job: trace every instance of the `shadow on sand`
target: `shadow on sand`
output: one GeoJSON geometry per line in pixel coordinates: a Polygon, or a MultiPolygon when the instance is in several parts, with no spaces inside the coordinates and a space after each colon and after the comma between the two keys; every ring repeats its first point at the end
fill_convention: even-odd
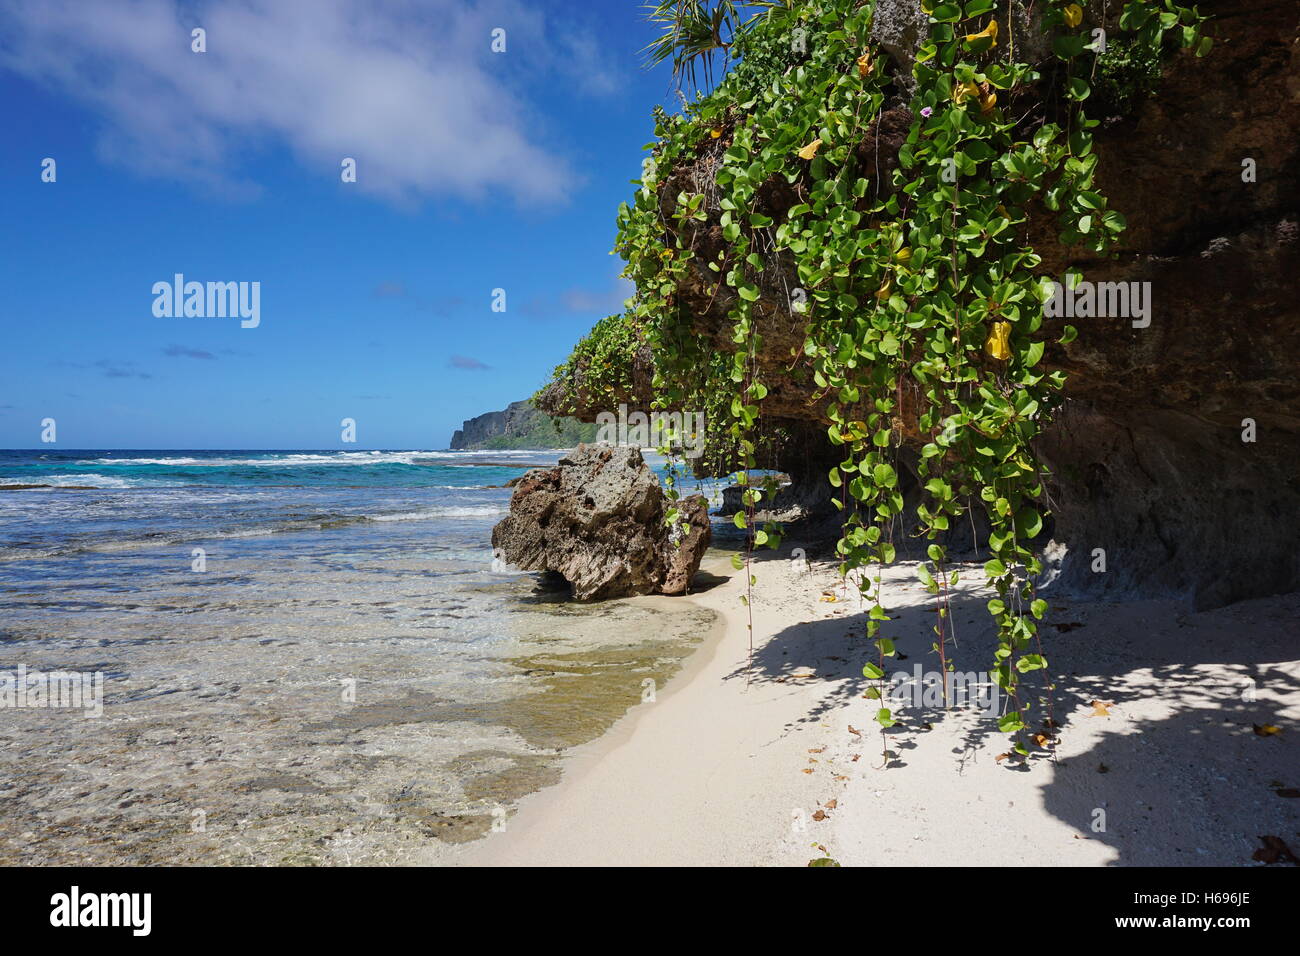
{"type": "MultiPolygon", "coordinates": [[[[1300,665],[1296,664],[1297,600],[1294,596],[1257,600],[1196,615],[1174,601],[1102,604],[1057,600],[1040,630],[1054,683],[1049,705],[1062,745],[1057,760],[1040,748],[1025,762],[1005,761],[1005,772],[1033,774],[1044,809],[1077,830],[1081,839],[1101,840],[1119,854],[1113,865],[1150,865],[1185,859],[1188,865],[1248,863],[1262,836],[1275,835],[1300,848],[1300,800],[1280,795],[1300,787],[1300,742],[1293,731],[1260,737],[1253,726],[1289,724],[1300,697],[1300,665]],[[1083,751],[1069,746],[1072,728],[1077,739],[1090,740],[1083,751]],[[1102,701],[1108,717],[1089,705],[1102,701]]],[[[785,728],[822,721],[874,684],[862,675],[862,664],[877,657],[865,633],[866,616],[854,595],[849,604],[817,605],[845,613],[792,625],[755,647],[752,662],[733,671],[727,679],[772,683],[823,682],[831,687],[818,703],[785,728]]],[[[934,650],[935,601],[918,585],[886,583],[886,601],[892,619],[880,633],[894,638],[899,654],[886,663],[886,672],[939,669],[934,650]]],[[[993,660],[994,635],[984,593],[957,595],[950,604],[958,640],[948,643],[948,656],[958,671],[986,671],[993,660]]],[[[909,705],[886,736],[897,757],[890,765],[906,772],[906,751],[927,745],[925,730],[955,716],[951,709],[909,705]]],[[[993,717],[965,721],[953,759],[961,761],[971,748],[1008,746],[993,717]]],[[[1035,730],[1042,728],[1049,702],[1044,681],[1031,685],[1035,730]]],[[[807,588],[820,594],[827,577],[807,575],[807,588]]],[[[788,557],[755,558],[759,564],[788,557]]]]}

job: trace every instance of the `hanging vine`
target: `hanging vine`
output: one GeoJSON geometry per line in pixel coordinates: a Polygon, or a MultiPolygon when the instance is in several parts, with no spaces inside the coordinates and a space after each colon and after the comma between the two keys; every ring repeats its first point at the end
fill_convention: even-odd
{"type": "MultiPolygon", "coordinates": [[[[763,492],[752,480],[769,382],[762,377],[763,323],[784,315],[804,323],[802,352],[794,362],[815,384],[831,442],[843,456],[828,476],[845,519],[837,547],[841,575],[859,589],[868,606],[866,629],[877,658],[864,665],[882,729],[894,723],[884,695],[885,661],[895,653],[882,596],[883,568],[896,560],[898,537],[907,522],[927,545],[919,579],[936,598],[935,650],[945,672],[951,627],[948,599],[960,576],[948,563],[946,532],[978,510],[987,523],[985,576],[996,595],[987,604],[998,634],[992,676],[1006,698],[998,723],[1021,755],[1031,707],[1021,678],[1047,666],[1036,631],[1048,605],[1033,589],[1041,564],[1030,544],[1043,528],[1043,468],[1033,448],[1059,402],[1065,373],[1044,371],[1043,306],[1054,289],[1028,239],[1030,217],[1055,217],[1061,241],[1100,254],[1127,225],[1095,187],[1094,120],[1084,111],[1106,36],[1077,3],[1032,4],[1032,20],[1044,33],[1036,64],[1016,59],[1031,43],[1014,41],[1009,21],[1024,5],[993,0],[922,3],[930,31],[916,53],[907,94],[901,98],[870,35],[875,3],[856,0],[774,4],[731,38],[726,55],[736,63],[718,86],[675,116],[656,110],[656,138],[635,198],[619,209],[617,245],[636,288],[625,319],[654,353],[656,397],[664,407],[703,407],[725,417],[729,454],[745,492],[736,525],[747,531],[748,547],[736,561],[752,587],[751,548],[780,544],[778,526],[753,527],[763,492]],[[702,289],[711,310],[725,310],[731,342],[700,336],[681,291],[702,289]],[[905,100],[907,131],[891,175],[879,175],[881,125],[905,100]],[[921,497],[907,515],[899,478],[903,443],[917,450],[921,497]],[[786,186],[795,200],[777,217],[759,194],[772,183],[786,186]],[[683,168],[709,171],[707,178],[663,175],[683,168]]],[[[1169,0],[1129,0],[1119,17],[1125,61],[1148,63],[1168,45],[1209,52],[1200,13],[1169,0]]]]}

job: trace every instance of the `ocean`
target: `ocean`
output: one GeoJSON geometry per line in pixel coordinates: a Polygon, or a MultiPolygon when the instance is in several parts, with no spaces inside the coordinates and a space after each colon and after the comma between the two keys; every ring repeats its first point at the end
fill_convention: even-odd
{"type": "Polygon", "coordinates": [[[0,863],[392,864],[438,862],[441,849],[507,827],[517,798],[558,779],[564,751],[595,737],[672,674],[712,627],[712,614],[677,598],[647,597],[595,604],[577,604],[492,560],[490,529],[508,511],[510,478],[555,461],[562,452],[72,450],[0,451],[0,674],[97,673],[102,681],[101,712],[29,704],[0,706],[0,863]]]}

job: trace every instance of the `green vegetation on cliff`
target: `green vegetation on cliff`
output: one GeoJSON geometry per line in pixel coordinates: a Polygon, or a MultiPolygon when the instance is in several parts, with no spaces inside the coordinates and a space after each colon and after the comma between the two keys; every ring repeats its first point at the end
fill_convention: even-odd
{"type": "MultiPolygon", "coordinates": [[[[938,598],[937,665],[947,670],[948,602],[959,575],[947,559],[947,531],[978,511],[989,529],[980,542],[999,642],[991,675],[1007,699],[998,726],[1019,735],[1049,716],[1021,678],[1046,667],[1036,624],[1048,608],[1034,587],[1042,565],[1031,543],[1044,528],[1043,469],[1035,445],[1059,401],[1065,373],[1044,368],[1043,311],[1055,288],[1033,244],[1040,235],[1096,255],[1105,254],[1127,223],[1095,186],[1094,119],[1085,112],[1109,29],[1126,44],[1101,74],[1119,97],[1137,92],[1166,47],[1208,52],[1199,14],[1170,0],[1130,0],[1112,22],[1099,6],[1060,2],[828,0],[768,4],[764,13],[742,24],[733,3],[662,0],[655,12],[666,33],[653,52],[687,76],[721,50],[738,66],[676,116],[657,109],[655,136],[636,195],[619,210],[617,249],[636,288],[626,316],[598,325],[557,383],[579,406],[600,407],[599,394],[623,375],[606,357],[652,355],[654,400],[666,407],[708,409],[710,434],[724,434],[745,486],[791,382],[808,391],[838,461],[827,471],[843,516],[840,571],[863,592],[876,659],[863,668],[881,698],[887,658],[895,653],[882,600],[880,569],[895,560],[906,527],[923,541],[920,581],[938,598]],[[905,46],[910,74],[892,73],[877,14],[897,51],[905,46]],[[916,478],[917,492],[905,501],[903,468],[916,478]],[[794,342],[773,362],[766,342],[794,342]],[[585,360],[591,378],[572,375],[585,360]]],[[[748,487],[736,523],[756,546],[779,544],[779,528],[752,526],[760,489],[748,487]]],[[[883,698],[877,721],[885,728],[894,722],[883,698]]],[[[1023,757],[1032,738],[1021,735],[1012,748],[1023,757]]]]}
{"type": "Polygon", "coordinates": [[[536,421],[524,432],[492,436],[477,447],[492,450],[571,448],[579,444],[595,441],[597,425],[577,421],[571,418],[554,419],[538,411],[536,421]]]}
{"type": "Polygon", "coordinates": [[[462,428],[455,432],[448,447],[455,450],[470,450],[493,449],[497,450],[570,448],[580,443],[594,441],[598,426],[565,417],[554,417],[534,407],[530,401],[513,402],[505,410],[486,413],[464,422],[462,428]]]}

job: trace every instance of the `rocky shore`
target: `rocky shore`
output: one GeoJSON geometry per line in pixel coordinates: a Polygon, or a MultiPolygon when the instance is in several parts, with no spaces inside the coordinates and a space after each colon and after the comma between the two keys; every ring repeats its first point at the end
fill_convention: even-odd
{"type": "Polygon", "coordinates": [[[680,519],[671,525],[665,520],[671,504],[637,447],[582,446],[563,458],[554,468],[532,470],[514,485],[510,514],[493,529],[492,544],[497,558],[522,570],[547,572],[570,585],[575,599],[588,600],[643,594],[677,595],[687,592],[711,538],[707,499],[700,495],[687,496],[674,503],[680,519]]]}

